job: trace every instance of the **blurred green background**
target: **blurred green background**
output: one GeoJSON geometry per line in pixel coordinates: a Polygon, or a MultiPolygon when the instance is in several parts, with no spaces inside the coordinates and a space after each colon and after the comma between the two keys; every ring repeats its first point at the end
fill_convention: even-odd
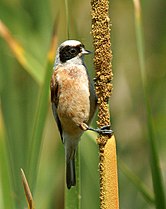
{"type": "MultiPolygon", "coordinates": [[[[0,118],[0,209],[19,209],[27,207],[20,175],[20,168],[24,169],[34,197],[36,208],[51,209],[64,209],[64,151],[57,128],[51,112],[49,96],[49,82],[52,70],[53,62],[48,59],[48,54],[52,38],[53,31],[55,30],[55,39],[57,45],[67,39],[67,30],[64,0],[0,0],[0,20],[6,25],[15,41],[22,47],[21,54],[17,56],[12,51],[1,32],[0,39],[0,93],[1,97],[0,118]],[[24,55],[25,62],[19,62],[19,56],[24,55]]],[[[135,30],[133,2],[128,0],[111,0],[110,5],[110,13],[112,25],[111,36],[113,55],[113,69],[114,77],[113,84],[114,88],[110,102],[112,129],[114,130],[117,142],[117,151],[119,162],[125,163],[132,173],[137,176],[147,187],[153,197],[153,190],[150,166],[149,147],[147,135],[146,111],[143,96],[143,90],[141,80],[138,57],[135,30]]],[[[166,51],[166,0],[147,0],[141,2],[145,51],[145,56],[149,93],[149,98],[153,115],[157,147],[163,179],[163,185],[165,190],[166,172],[166,139],[166,95],[166,61],[165,57],[166,51]]],[[[82,196],[81,201],[82,209],[99,209],[98,147],[95,142],[96,135],[91,133],[85,133],[80,144],[81,152],[81,184],[82,196]]],[[[82,41],[89,50],[93,51],[91,32],[90,1],[85,1],[68,0],[70,38],[82,41]]],[[[147,201],[140,192],[139,186],[134,185],[129,177],[118,166],[119,181],[120,209],[146,209],[155,208],[154,204],[147,201]]],[[[85,60],[91,76],[94,77],[92,55],[85,60]]],[[[95,117],[92,126],[96,127],[95,117]]]]}

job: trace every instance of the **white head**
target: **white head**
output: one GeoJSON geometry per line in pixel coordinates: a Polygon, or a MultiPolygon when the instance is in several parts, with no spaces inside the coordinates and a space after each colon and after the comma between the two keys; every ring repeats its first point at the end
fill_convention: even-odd
{"type": "Polygon", "coordinates": [[[72,63],[73,64],[82,64],[83,62],[83,56],[90,53],[90,51],[86,50],[85,50],[84,46],[81,42],[74,40],[68,40],[64,42],[59,46],[59,47],[57,51],[56,59],[55,61],[55,65],[60,64],[72,63]]]}

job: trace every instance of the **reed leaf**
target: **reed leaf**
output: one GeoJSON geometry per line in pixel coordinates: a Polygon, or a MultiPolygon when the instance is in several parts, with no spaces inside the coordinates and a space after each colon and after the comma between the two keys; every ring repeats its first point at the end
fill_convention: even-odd
{"type": "Polygon", "coordinates": [[[143,86],[144,94],[144,99],[146,110],[147,124],[148,132],[148,136],[150,151],[150,156],[151,170],[152,176],[153,186],[155,197],[155,201],[156,209],[163,209],[166,207],[165,202],[165,197],[163,184],[161,168],[160,167],[159,157],[159,153],[156,141],[157,141],[157,139],[154,126],[154,120],[152,114],[152,112],[149,100],[149,93],[148,84],[145,65],[144,43],[143,36],[143,30],[141,16],[141,8],[140,1],[138,0],[133,0],[134,4],[135,12],[135,27],[136,33],[137,47],[140,66],[141,76],[143,86]]]}

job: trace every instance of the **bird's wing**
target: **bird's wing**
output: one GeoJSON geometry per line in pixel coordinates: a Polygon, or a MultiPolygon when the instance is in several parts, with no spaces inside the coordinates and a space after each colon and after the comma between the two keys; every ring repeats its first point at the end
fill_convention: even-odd
{"type": "Polygon", "coordinates": [[[52,75],[50,87],[51,91],[51,96],[52,108],[53,114],[57,124],[60,134],[63,144],[64,142],[62,132],[62,128],[61,123],[58,116],[57,112],[58,98],[58,91],[59,91],[58,87],[58,83],[56,79],[56,71],[54,71],[53,75],[52,75]]]}

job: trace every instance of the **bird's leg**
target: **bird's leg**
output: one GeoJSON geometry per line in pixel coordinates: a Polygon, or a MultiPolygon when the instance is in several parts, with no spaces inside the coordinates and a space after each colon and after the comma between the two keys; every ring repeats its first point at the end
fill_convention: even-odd
{"type": "Polygon", "coordinates": [[[98,133],[99,134],[111,134],[112,136],[113,132],[111,129],[108,129],[108,126],[103,126],[103,127],[95,129],[90,127],[87,128],[87,130],[90,130],[98,133]]]}
{"type": "Polygon", "coordinates": [[[80,126],[81,129],[85,131],[90,130],[98,133],[99,134],[111,134],[112,136],[113,132],[110,128],[110,125],[104,126],[100,128],[95,129],[88,126],[88,125],[84,123],[83,122],[80,126]]]}

